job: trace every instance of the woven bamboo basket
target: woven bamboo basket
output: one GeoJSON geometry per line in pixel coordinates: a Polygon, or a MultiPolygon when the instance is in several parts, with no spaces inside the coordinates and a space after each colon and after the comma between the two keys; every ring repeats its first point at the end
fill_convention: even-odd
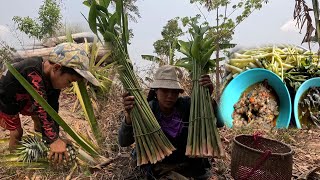
{"type": "Polygon", "coordinates": [[[278,141],[265,138],[258,136],[240,135],[234,138],[233,143],[231,158],[231,176],[237,180],[290,180],[292,176],[293,152],[291,148],[287,145],[283,143],[278,141]]]}

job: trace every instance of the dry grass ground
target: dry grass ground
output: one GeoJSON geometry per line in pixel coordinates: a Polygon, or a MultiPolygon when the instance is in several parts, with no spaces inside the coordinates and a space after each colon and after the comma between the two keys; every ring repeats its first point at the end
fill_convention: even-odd
{"type": "MultiPolygon", "coordinates": [[[[99,122],[104,138],[103,144],[100,144],[102,154],[108,158],[115,158],[115,160],[104,169],[91,173],[88,167],[77,167],[69,178],[70,170],[57,170],[53,168],[42,170],[38,170],[18,168],[9,168],[4,165],[0,165],[0,179],[64,179],[68,178],[73,179],[126,179],[134,170],[134,166],[130,158],[131,147],[125,148],[120,148],[117,142],[118,129],[120,125],[119,114],[122,110],[122,102],[121,97],[122,91],[120,87],[114,86],[111,90],[110,96],[106,99],[100,101],[101,110],[98,114],[99,122]]],[[[260,129],[248,128],[235,129],[221,128],[220,132],[226,152],[226,158],[222,160],[212,159],[212,169],[213,175],[212,179],[232,179],[230,172],[230,166],[232,143],[232,139],[239,134],[252,134],[258,131],[263,132],[263,136],[281,141],[291,146],[294,151],[293,179],[296,179],[317,165],[320,165],[320,129],[300,130],[294,129],[266,131],[260,129]]],[[[73,113],[70,111],[76,98],[72,95],[63,94],[61,97],[60,110],[59,114],[63,117],[64,120],[79,132],[90,138],[92,136],[90,132],[88,124],[84,119],[81,112],[73,113]]],[[[27,117],[23,117],[22,122],[26,130],[30,131],[33,130],[33,124],[31,119],[27,117]]],[[[0,130],[0,138],[8,137],[8,132],[0,130]]]]}

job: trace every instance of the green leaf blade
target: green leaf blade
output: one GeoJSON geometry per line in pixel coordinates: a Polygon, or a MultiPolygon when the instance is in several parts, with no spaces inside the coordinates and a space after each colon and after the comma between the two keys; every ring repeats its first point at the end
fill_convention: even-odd
{"type": "Polygon", "coordinates": [[[44,98],[37,93],[37,92],[27,80],[9,63],[5,62],[7,63],[5,63],[8,68],[8,69],[20,83],[28,92],[44,109],[66,132],[84,149],[92,155],[95,156],[99,155],[97,151],[92,147],[83,141],[81,137],[63,120],[58,114],[47,102],[44,98]]]}

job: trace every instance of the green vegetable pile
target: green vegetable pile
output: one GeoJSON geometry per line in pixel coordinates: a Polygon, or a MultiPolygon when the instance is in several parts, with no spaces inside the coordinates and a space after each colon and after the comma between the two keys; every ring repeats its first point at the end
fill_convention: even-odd
{"type": "Polygon", "coordinates": [[[301,84],[305,81],[311,78],[320,76],[319,65],[319,56],[315,53],[296,46],[288,45],[281,45],[277,46],[276,45],[272,46],[269,46],[258,48],[238,51],[232,54],[229,60],[225,65],[226,70],[230,73],[225,77],[223,87],[233,78],[243,71],[254,68],[262,68],[270,70],[276,74],[285,82],[289,89],[292,88],[295,92],[301,84]]]}

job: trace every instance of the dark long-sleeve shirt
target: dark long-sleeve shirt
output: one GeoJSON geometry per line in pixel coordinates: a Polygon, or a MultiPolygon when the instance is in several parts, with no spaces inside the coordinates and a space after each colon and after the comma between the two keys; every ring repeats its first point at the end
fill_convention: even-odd
{"type": "MultiPolygon", "coordinates": [[[[126,124],[125,119],[122,119],[122,123],[119,132],[118,140],[120,146],[125,147],[129,146],[134,143],[134,138],[133,129],[132,125],[130,125],[126,124]]],[[[179,98],[176,104],[176,108],[178,105],[178,109],[181,110],[181,113],[184,112],[184,121],[188,123],[189,117],[190,101],[190,97],[179,97],[179,98]]],[[[159,108],[157,104],[158,102],[154,100],[152,101],[150,101],[149,104],[150,105],[153,112],[156,113],[156,117],[158,121],[159,119],[159,108]]],[[[224,124],[221,119],[217,119],[217,127],[221,127],[225,125],[224,124]]],[[[216,115],[217,113],[217,106],[215,102],[214,101],[215,113],[216,115]]]]}
{"type": "MultiPolygon", "coordinates": [[[[162,160],[162,163],[175,164],[185,163],[189,164],[191,169],[201,174],[206,171],[203,170],[211,166],[207,158],[190,158],[185,155],[186,146],[187,142],[188,130],[188,124],[190,112],[190,97],[179,97],[175,106],[176,110],[180,113],[180,117],[182,118],[183,126],[179,133],[176,137],[172,137],[164,131],[165,134],[176,149],[171,155],[162,160]]],[[[123,118],[122,123],[119,132],[119,136],[118,138],[120,146],[125,147],[130,145],[134,143],[134,139],[133,126],[126,124],[123,118]]],[[[157,100],[151,100],[149,104],[157,120],[159,121],[161,114],[159,104],[157,100]]],[[[222,128],[223,123],[219,120],[217,120],[217,126],[222,128]]],[[[166,127],[160,127],[163,129],[166,127]]]]}
{"type": "MultiPolygon", "coordinates": [[[[27,104],[32,104],[31,109],[33,113],[39,117],[42,128],[43,139],[50,143],[57,139],[59,134],[59,126],[39,104],[39,103],[35,101],[22,85],[18,81],[9,71],[5,71],[2,76],[0,80],[0,111],[6,114],[11,115],[15,115],[19,113],[27,104]]],[[[53,89],[50,79],[45,76],[43,72],[43,62],[42,58],[32,58],[13,64],[13,65],[17,70],[34,88],[58,113],[59,105],[58,101],[61,90],[53,89]]]]}
{"type": "Polygon", "coordinates": [[[119,131],[119,135],[118,138],[119,144],[121,147],[125,147],[129,146],[134,143],[134,138],[133,129],[132,125],[125,124],[127,123],[123,120],[119,131]]]}

